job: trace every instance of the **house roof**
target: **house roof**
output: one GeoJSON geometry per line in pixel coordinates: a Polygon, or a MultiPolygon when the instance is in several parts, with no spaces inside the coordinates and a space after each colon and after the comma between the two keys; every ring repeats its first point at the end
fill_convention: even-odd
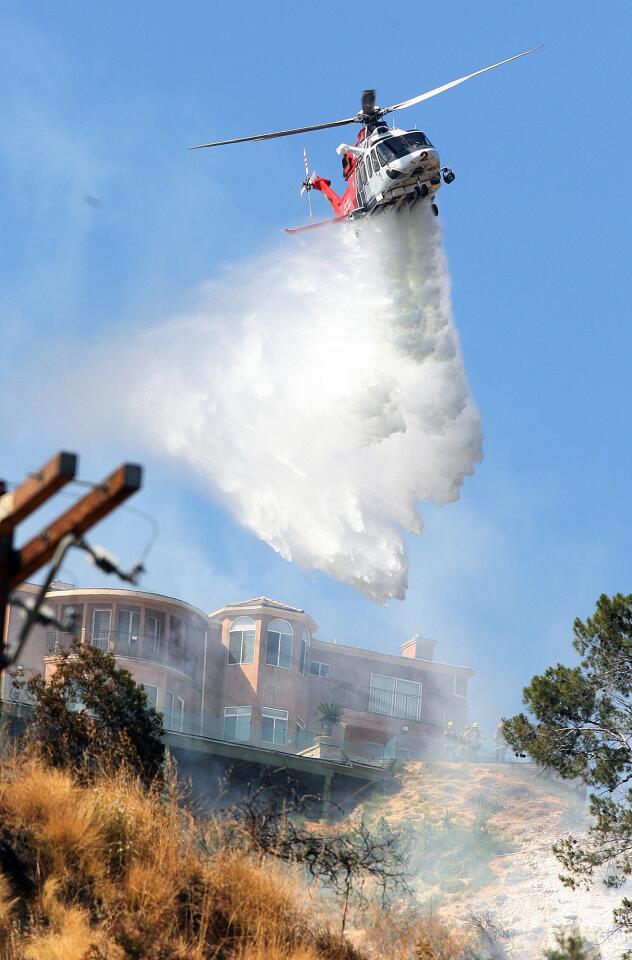
{"type": "Polygon", "coordinates": [[[229,603],[225,605],[223,609],[251,607],[271,607],[295,613],[306,613],[303,609],[263,596],[258,597],[239,602],[229,603]]]}

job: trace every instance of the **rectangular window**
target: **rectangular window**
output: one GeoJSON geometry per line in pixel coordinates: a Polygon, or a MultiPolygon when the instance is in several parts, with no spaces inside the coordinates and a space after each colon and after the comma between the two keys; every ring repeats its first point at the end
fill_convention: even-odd
{"type": "Polygon", "coordinates": [[[72,629],[68,630],[72,637],[76,637],[80,636],[83,616],[83,609],[82,605],[70,604],[72,605],[65,605],[61,607],[61,620],[63,624],[68,624],[72,623],[72,629]]]}
{"type": "Polygon", "coordinates": [[[162,634],[162,626],[160,620],[155,615],[146,615],[145,620],[145,636],[150,647],[157,651],[160,646],[162,634]]]}
{"type": "Polygon", "coordinates": [[[119,610],[117,618],[117,642],[120,644],[136,644],[140,633],[140,613],[128,610],[119,610]]]}
{"type": "Polygon", "coordinates": [[[226,707],[224,718],[224,738],[228,740],[237,741],[247,741],[250,739],[251,725],[251,716],[252,708],[248,706],[240,707],[226,707]]]}
{"type": "Polygon", "coordinates": [[[295,743],[294,745],[296,750],[301,750],[308,742],[305,732],[305,722],[301,717],[297,716],[296,722],[295,743]]]}
{"type": "Polygon", "coordinates": [[[169,621],[169,647],[172,653],[175,651],[182,651],[185,644],[186,636],[186,629],[182,620],[171,614],[169,621]]]}
{"type": "Polygon", "coordinates": [[[230,631],[229,639],[228,660],[228,664],[246,663],[250,663],[254,662],[255,639],[255,629],[253,627],[248,629],[238,629],[230,631]]]}
{"type": "Polygon", "coordinates": [[[147,706],[155,709],[157,704],[158,687],[150,684],[142,683],[144,689],[147,697],[147,706]]]}
{"type": "Polygon", "coordinates": [[[108,650],[109,646],[109,639],[111,628],[111,610],[99,610],[97,609],[93,611],[92,628],[92,644],[103,650],[108,650]]]}
{"type": "Polygon", "coordinates": [[[262,741],[277,744],[286,744],[287,740],[288,722],[288,711],[263,707],[262,712],[261,735],[262,741]]]}
{"type": "Polygon", "coordinates": [[[369,711],[376,713],[410,719],[419,719],[421,703],[421,683],[393,677],[371,674],[369,701],[369,711]]]}
{"type": "Polygon", "coordinates": [[[330,664],[322,662],[314,661],[312,660],[310,664],[310,674],[324,678],[330,676],[330,664]]]}
{"type": "Polygon", "coordinates": [[[292,636],[275,631],[267,630],[266,657],[266,664],[269,665],[282,667],[287,669],[291,668],[292,648],[292,636]]]}
{"type": "Polygon", "coordinates": [[[109,637],[111,626],[111,610],[93,610],[93,637],[105,638],[109,637]]]}
{"type": "Polygon", "coordinates": [[[175,697],[173,691],[166,690],[166,694],[163,717],[164,717],[164,725],[166,729],[173,729],[174,717],[174,705],[175,697]]]}
{"type": "Polygon", "coordinates": [[[460,697],[467,697],[467,677],[455,676],[454,679],[454,695],[460,697]]]}

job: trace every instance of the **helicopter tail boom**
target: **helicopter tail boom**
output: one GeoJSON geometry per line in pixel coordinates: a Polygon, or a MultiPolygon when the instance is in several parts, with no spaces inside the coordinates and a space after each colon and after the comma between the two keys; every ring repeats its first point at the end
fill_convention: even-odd
{"type": "Polygon", "coordinates": [[[312,180],[312,188],[318,190],[324,195],[331,205],[334,212],[338,217],[342,214],[342,199],[331,187],[331,181],[325,178],[316,175],[312,180]]]}

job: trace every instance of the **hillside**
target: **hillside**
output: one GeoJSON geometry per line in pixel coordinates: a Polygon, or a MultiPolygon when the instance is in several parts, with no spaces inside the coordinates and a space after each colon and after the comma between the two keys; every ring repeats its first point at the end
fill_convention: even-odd
{"type": "MultiPolygon", "coordinates": [[[[564,784],[545,778],[528,764],[456,763],[408,763],[399,775],[400,790],[389,796],[371,796],[361,810],[372,821],[384,816],[391,824],[404,827],[411,840],[411,860],[415,869],[415,887],[418,898],[450,921],[467,919],[468,914],[490,912],[510,935],[511,955],[517,960],[540,956],[542,947],[550,943],[553,929],[577,922],[596,943],[605,940],[612,928],[612,908],[621,899],[621,891],[607,889],[599,882],[590,891],[572,891],[563,886],[558,879],[560,868],[550,849],[554,841],[567,832],[580,832],[587,822],[585,801],[564,784]]],[[[623,938],[612,935],[601,947],[605,960],[619,956],[625,945],[623,938]]]]}

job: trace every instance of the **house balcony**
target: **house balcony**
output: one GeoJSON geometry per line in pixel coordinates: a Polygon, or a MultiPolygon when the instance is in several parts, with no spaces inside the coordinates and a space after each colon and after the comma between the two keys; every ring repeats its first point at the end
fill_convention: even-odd
{"type": "MultiPolygon", "coordinates": [[[[181,640],[177,645],[151,635],[131,634],[111,632],[105,635],[87,635],[84,641],[104,651],[111,653],[118,657],[152,662],[178,670],[191,678],[195,678],[199,673],[199,658],[192,652],[184,649],[181,640]]],[[[53,631],[48,634],[48,652],[50,656],[59,655],[72,650],[75,638],[72,634],[53,631]]]]}
{"type": "Polygon", "coordinates": [[[331,699],[345,710],[353,714],[361,713],[377,717],[394,718],[400,720],[421,720],[422,697],[413,695],[401,693],[374,687],[363,688],[351,683],[343,683],[331,689],[331,699]]]}

